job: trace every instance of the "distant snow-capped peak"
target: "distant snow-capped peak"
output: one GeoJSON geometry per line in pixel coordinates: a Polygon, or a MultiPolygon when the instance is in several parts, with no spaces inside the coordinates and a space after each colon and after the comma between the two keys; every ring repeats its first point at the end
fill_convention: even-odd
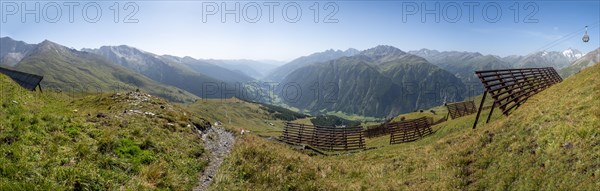
{"type": "Polygon", "coordinates": [[[562,53],[564,56],[574,60],[577,59],[581,58],[584,55],[581,52],[575,49],[567,48],[569,49],[567,49],[563,51],[562,52],[562,53]]]}

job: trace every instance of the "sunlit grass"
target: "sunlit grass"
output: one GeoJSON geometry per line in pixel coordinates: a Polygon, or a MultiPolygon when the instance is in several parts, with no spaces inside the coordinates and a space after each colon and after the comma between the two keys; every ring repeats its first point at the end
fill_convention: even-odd
{"type": "MultiPolygon", "coordinates": [[[[594,190],[600,187],[600,140],[600,78],[600,65],[597,65],[546,90],[531,98],[522,106],[507,117],[496,110],[489,124],[484,123],[489,110],[483,111],[477,129],[472,129],[475,114],[447,121],[433,127],[434,134],[413,142],[394,145],[388,145],[389,135],[367,140],[367,147],[381,147],[350,155],[330,156],[313,156],[278,142],[267,140],[251,135],[241,137],[232,153],[226,160],[216,179],[213,190],[413,190],[565,190],[573,189],[584,190],[594,190]]],[[[418,112],[404,115],[408,118],[430,115],[418,112]]],[[[437,118],[444,116],[443,106],[435,109],[437,118]]],[[[475,98],[477,105],[480,98],[475,98]]]]}
{"type": "Polygon", "coordinates": [[[0,179],[0,190],[115,190],[124,189],[137,190],[160,189],[189,190],[195,186],[200,173],[208,162],[202,142],[195,130],[194,124],[206,127],[204,120],[196,116],[190,116],[191,112],[170,104],[162,99],[154,98],[134,106],[121,97],[113,98],[111,94],[68,95],[47,90],[43,93],[25,91],[4,75],[0,75],[0,179]],[[154,117],[143,114],[127,114],[123,112],[130,109],[155,113],[154,117]],[[161,104],[166,108],[160,109],[161,104]]]}

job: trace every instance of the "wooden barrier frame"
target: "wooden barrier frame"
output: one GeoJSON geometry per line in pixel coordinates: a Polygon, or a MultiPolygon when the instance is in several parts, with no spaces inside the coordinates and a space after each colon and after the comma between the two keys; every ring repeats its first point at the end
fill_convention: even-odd
{"type": "Polygon", "coordinates": [[[36,88],[39,88],[40,92],[42,92],[42,88],[40,83],[43,79],[43,76],[36,75],[23,72],[0,67],[0,73],[4,74],[11,78],[12,79],[18,84],[24,88],[31,91],[35,91],[36,88]]]}
{"type": "MultiPolygon", "coordinates": [[[[383,123],[378,125],[368,126],[366,130],[365,131],[365,136],[368,138],[372,138],[386,135],[390,134],[390,126],[387,124],[395,123],[399,123],[397,122],[391,122],[391,119],[383,123]]],[[[444,122],[447,121],[447,117],[442,118],[436,121],[431,117],[426,117],[427,123],[431,126],[433,126],[444,122]]],[[[400,121],[403,122],[405,121],[400,121]]]]}
{"type": "Polygon", "coordinates": [[[464,102],[460,102],[447,104],[446,106],[448,110],[448,114],[454,119],[468,115],[475,113],[477,110],[474,101],[466,101],[464,102]]]}
{"type": "Polygon", "coordinates": [[[346,127],[342,128],[336,127],[325,127],[301,124],[286,122],[282,136],[282,140],[287,143],[294,144],[305,144],[322,150],[331,151],[345,151],[365,149],[365,142],[362,127],[346,127]]]}
{"type": "Polygon", "coordinates": [[[433,133],[432,128],[431,130],[431,125],[428,121],[427,117],[421,117],[421,118],[410,120],[391,123],[387,125],[390,130],[390,144],[395,144],[414,141],[420,138],[433,133]]]}
{"type": "Polygon", "coordinates": [[[517,108],[530,97],[557,83],[561,82],[562,78],[558,74],[554,68],[550,67],[544,68],[532,68],[512,69],[492,70],[476,71],[475,73],[482,83],[485,89],[476,117],[473,127],[475,129],[487,95],[489,93],[494,100],[491,110],[487,118],[486,123],[488,123],[495,108],[497,106],[501,109],[504,115],[508,115],[510,111],[517,108]]]}
{"type": "Polygon", "coordinates": [[[365,131],[365,136],[368,138],[372,138],[382,136],[390,133],[385,123],[377,125],[369,126],[368,126],[365,131]]]}
{"type": "Polygon", "coordinates": [[[365,131],[365,136],[368,138],[372,138],[381,136],[386,135],[390,133],[387,125],[389,122],[390,124],[393,119],[394,118],[391,118],[386,120],[382,123],[377,125],[368,126],[365,131]]]}
{"type": "Polygon", "coordinates": [[[323,150],[334,151],[343,151],[363,149],[365,148],[365,144],[362,127],[348,127],[344,128],[328,127],[319,127],[318,125],[314,132],[313,140],[311,145],[315,147],[323,150]]]}

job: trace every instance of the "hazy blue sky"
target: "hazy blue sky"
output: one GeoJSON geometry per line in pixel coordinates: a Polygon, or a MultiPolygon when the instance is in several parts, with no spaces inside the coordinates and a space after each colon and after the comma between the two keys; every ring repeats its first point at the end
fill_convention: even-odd
{"type": "Polygon", "coordinates": [[[328,49],[339,49],[356,48],[360,50],[382,44],[395,46],[403,50],[414,50],[424,48],[443,50],[476,51],[485,54],[494,54],[503,56],[515,54],[523,55],[540,50],[561,50],[571,47],[586,53],[600,46],[600,1],[468,1],[298,1],[286,1],[282,2],[266,1],[136,1],[132,3],[112,1],[69,1],[65,2],[51,1],[28,1],[24,4],[18,1],[2,1],[0,12],[1,21],[0,35],[31,43],[38,43],[46,39],[74,48],[96,48],[103,45],[130,45],[153,53],[202,58],[235,59],[241,58],[256,59],[271,59],[288,61],[297,57],[328,49]],[[227,14],[225,23],[220,20],[224,9],[234,9],[237,2],[239,6],[240,23],[236,22],[233,14],[227,14]],[[584,25],[590,25],[589,33],[591,39],[587,44],[581,41],[584,25]],[[123,22],[130,13],[134,13],[130,23],[123,22]],[[318,22],[314,22],[316,9],[318,3],[318,22]],[[327,22],[323,22],[330,13],[335,13],[327,22]],[[297,7],[302,13],[300,18],[296,17],[297,7]],[[257,7],[260,7],[261,17],[257,18],[257,7]],[[39,22],[35,22],[36,11],[40,17],[39,22]],[[97,9],[101,10],[101,16],[97,17],[97,9]],[[274,14],[269,16],[271,6],[274,14]],[[34,8],[39,2],[39,9],[34,8]]]}

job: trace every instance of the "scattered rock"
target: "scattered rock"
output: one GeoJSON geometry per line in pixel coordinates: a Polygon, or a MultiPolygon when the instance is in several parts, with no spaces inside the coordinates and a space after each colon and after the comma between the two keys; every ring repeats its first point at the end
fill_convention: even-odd
{"type": "Polygon", "coordinates": [[[149,116],[153,117],[156,115],[154,113],[150,112],[144,112],[144,114],[149,116]]]}
{"type": "Polygon", "coordinates": [[[139,110],[130,110],[127,112],[134,114],[142,114],[144,113],[139,110]]]}
{"type": "Polygon", "coordinates": [[[160,106],[161,109],[165,109],[166,107],[163,105],[160,106]]]}
{"type": "MultiPolygon", "coordinates": [[[[126,100],[126,102],[130,102],[132,106],[133,105],[137,105],[142,102],[148,102],[152,99],[149,98],[153,97],[151,95],[138,92],[128,92],[125,96],[124,100],[126,100]]],[[[119,96],[113,95],[113,99],[119,96]]]]}
{"type": "Polygon", "coordinates": [[[106,118],[107,116],[107,115],[103,113],[99,113],[95,116],[98,118],[106,118]]]}
{"type": "Polygon", "coordinates": [[[566,149],[572,149],[573,148],[573,144],[570,142],[566,143],[562,146],[566,149]]]}
{"type": "Polygon", "coordinates": [[[12,100],[12,103],[17,104],[18,104],[20,103],[14,100],[12,100]]]}

